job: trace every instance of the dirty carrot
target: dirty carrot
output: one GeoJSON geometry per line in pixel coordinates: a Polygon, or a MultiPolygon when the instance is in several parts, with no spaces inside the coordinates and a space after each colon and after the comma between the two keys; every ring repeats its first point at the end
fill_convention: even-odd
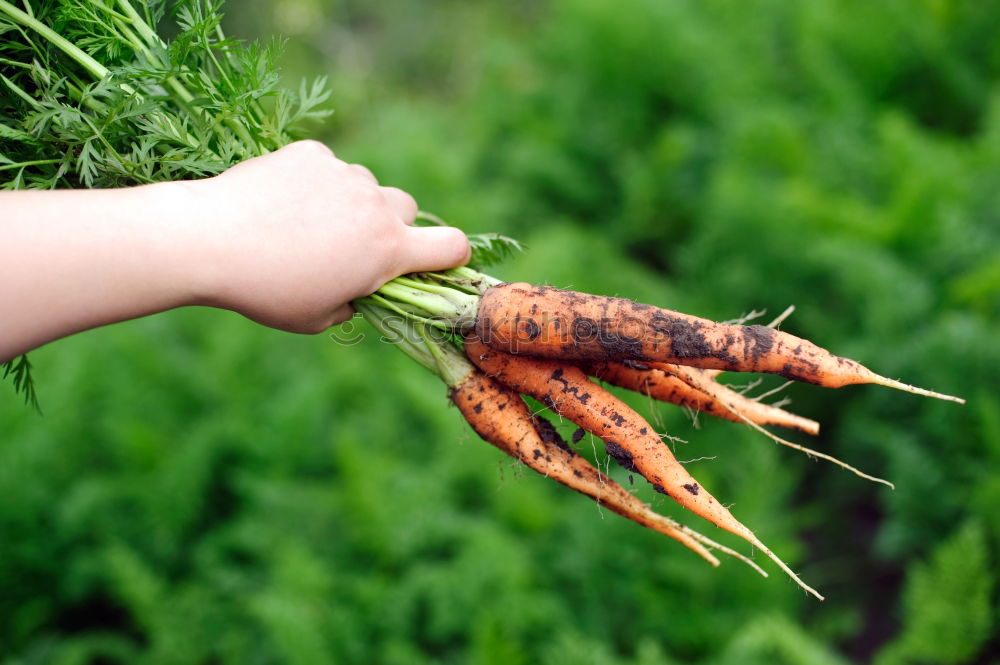
{"type": "MultiPolygon", "coordinates": [[[[765,429],[755,420],[742,412],[742,406],[732,401],[731,394],[746,399],[745,397],[720,385],[706,376],[704,372],[694,368],[678,365],[653,363],[652,367],[666,372],[683,381],[693,388],[711,395],[718,405],[730,412],[734,420],[741,421],[760,432],[777,443],[803,452],[811,457],[827,460],[863,478],[895,488],[891,482],[865,473],[854,467],[832,456],[784,439],[765,429]]],[[[751,403],[760,404],[749,399],[751,403]]]]}
{"type": "Polygon", "coordinates": [[[492,348],[507,352],[574,362],[598,362],[627,360],[674,363],[710,369],[775,373],[793,379],[833,388],[853,384],[877,384],[950,401],[965,402],[959,398],[918,388],[876,374],[855,361],[836,356],[809,341],[765,326],[725,324],[620,298],[601,296],[523,283],[497,285],[485,291],[479,304],[475,329],[478,336],[492,348]]]}
{"type": "Polygon", "coordinates": [[[451,399],[477,434],[485,440],[544,476],[551,478],[587,496],[616,513],[682,543],[714,566],[719,566],[719,561],[705,546],[711,547],[741,559],[766,576],[762,570],[742,555],[664,516],[658,514],[612,479],[602,473],[567,445],[548,421],[532,414],[519,395],[481,372],[474,370],[451,390],[451,399]]]}
{"type": "Polygon", "coordinates": [[[718,526],[746,540],[766,554],[804,589],[822,600],[820,595],[805,583],[724,506],[697,482],[676,459],[651,426],[636,412],[592,381],[577,367],[543,359],[508,354],[491,349],[473,334],[465,337],[466,356],[481,370],[514,390],[533,396],[559,414],[602,439],[609,455],[625,468],[644,476],[657,491],[668,495],[689,510],[718,526]]]}
{"type": "MultiPolygon", "coordinates": [[[[785,309],[779,315],[766,324],[766,327],[777,329],[779,325],[787,319],[795,310],[795,305],[790,305],[785,309]]],[[[715,378],[722,374],[724,370],[718,369],[700,369],[700,372],[708,378],[715,378]]],[[[748,321],[758,316],[762,316],[765,312],[764,311],[758,312],[754,312],[733,322],[742,325],[748,321]]]]}
{"type": "Polygon", "coordinates": [[[672,403],[714,416],[736,422],[743,422],[745,418],[760,425],[775,425],[799,430],[812,435],[818,434],[819,426],[817,422],[755,400],[719,384],[714,384],[713,394],[704,391],[704,386],[695,386],[664,370],[668,367],[679,367],[673,364],[660,367],[629,361],[625,363],[610,362],[596,363],[587,367],[587,373],[613,385],[635,391],[661,401],[672,403]]]}
{"type": "Polygon", "coordinates": [[[544,475],[550,476],[634,521],[678,540],[714,565],[719,561],[705,548],[712,548],[740,559],[766,576],[758,566],[742,555],[677,522],[656,514],[644,504],[594,468],[565,445],[548,422],[533,416],[520,396],[481,372],[446,338],[431,336],[426,327],[397,319],[392,310],[384,309],[369,302],[360,302],[355,305],[389,340],[418,363],[439,376],[449,388],[449,395],[473,428],[482,438],[544,475]]]}
{"type": "Polygon", "coordinates": [[[558,477],[547,471],[545,475],[551,476],[571,488],[595,499],[597,493],[611,491],[610,499],[603,495],[599,502],[621,515],[654,530],[676,538],[672,533],[667,533],[666,529],[678,532],[701,544],[743,561],[763,576],[768,577],[767,573],[754,562],[745,556],[676,521],[652,511],[650,507],[600,471],[573,450],[559,434],[551,422],[539,415],[532,415],[531,420],[542,441],[562,454],[554,457],[559,465],[561,460],[569,460],[571,477],[564,471],[558,477]]]}

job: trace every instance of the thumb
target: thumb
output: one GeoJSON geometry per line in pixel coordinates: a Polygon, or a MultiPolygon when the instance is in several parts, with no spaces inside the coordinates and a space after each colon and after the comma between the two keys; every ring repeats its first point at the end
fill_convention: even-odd
{"type": "Polygon", "coordinates": [[[453,227],[405,227],[404,242],[399,260],[401,273],[442,270],[462,265],[470,259],[470,246],[467,238],[461,230],[453,227]]]}

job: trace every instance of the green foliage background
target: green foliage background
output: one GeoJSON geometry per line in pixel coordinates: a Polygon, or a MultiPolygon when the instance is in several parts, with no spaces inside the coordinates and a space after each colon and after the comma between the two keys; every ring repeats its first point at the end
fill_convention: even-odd
{"type": "MultiPolygon", "coordinates": [[[[784,450],[739,425],[691,420],[675,409],[633,401],[682,442],[674,445],[696,476],[829,599],[814,603],[775,570],[764,580],[732,560],[715,570],[670,541],[610,515],[576,494],[516,467],[470,433],[436,381],[363,328],[337,331],[357,344],[277,333],[218,310],[178,311],[76,336],[33,353],[44,417],[27,410],[7,385],[0,417],[0,663],[290,663],[643,664],[668,663],[1000,663],[996,571],[1000,539],[1000,84],[1000,5],[973,0],[857,1],[494,0],[489,2],[389,0],[243,0],[230,3],[230,32],[244,37],[288,35],[287,77],[330,73],[337,114],[316,133],[346,159],[367,164],[383,182],[410,190],[424,207],[472,231],[499,231],[523,239],[529,251],[495,270],[502,277],[623,295],[722,320],[756,308],[799,308],[784,328],[896,378],[969,398],[965,408],[874,387],[789,387],[795,410],[824,423],[816,447],[897,483],[895,492],[784,450]]],[[[666,513],[686,517],[637,483],[636,491],[666,513]]]]}

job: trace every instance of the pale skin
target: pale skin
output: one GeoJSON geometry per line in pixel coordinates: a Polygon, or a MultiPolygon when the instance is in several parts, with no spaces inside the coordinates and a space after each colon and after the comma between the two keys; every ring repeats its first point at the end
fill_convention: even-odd
{"type": "Polygon", "coordinates": [[[370,294],[390,278],[409,272],[444,269],[462,264],[469,259],[469,242],[460,230],[443,227],[413,227],[418,204],[400,189],[381,186],[366,168],[339,160],[321,143],[303,141],[240,164],[215,177],[114,190],[0,191],[0,361],[79,331],[189,305],[205,305],[232,310],[262,324],[291,332],[317,333],[352,316],[350,300],[370,294]]]}

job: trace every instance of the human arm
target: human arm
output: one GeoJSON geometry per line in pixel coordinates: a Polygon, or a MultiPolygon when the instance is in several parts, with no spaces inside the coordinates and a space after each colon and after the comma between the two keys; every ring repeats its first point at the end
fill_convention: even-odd
{"type": "Polygon", "coordinates": [[[74,332],[186,305],[206,305],[234,310],[265,325],[294,332],[318,332],[350,316],[349,301],[375,291],[385,281],[405,272],[447,268],[467,261],[469,248],[464,235],[456,229],[411,227],[417,208],[411,196],[397,189],[380,186],[366,169],[340,161],[323,145],[306,140],[238,165],[211,179],[156,184],[126,189],[0,192],[0,361],[74,332]]]}

